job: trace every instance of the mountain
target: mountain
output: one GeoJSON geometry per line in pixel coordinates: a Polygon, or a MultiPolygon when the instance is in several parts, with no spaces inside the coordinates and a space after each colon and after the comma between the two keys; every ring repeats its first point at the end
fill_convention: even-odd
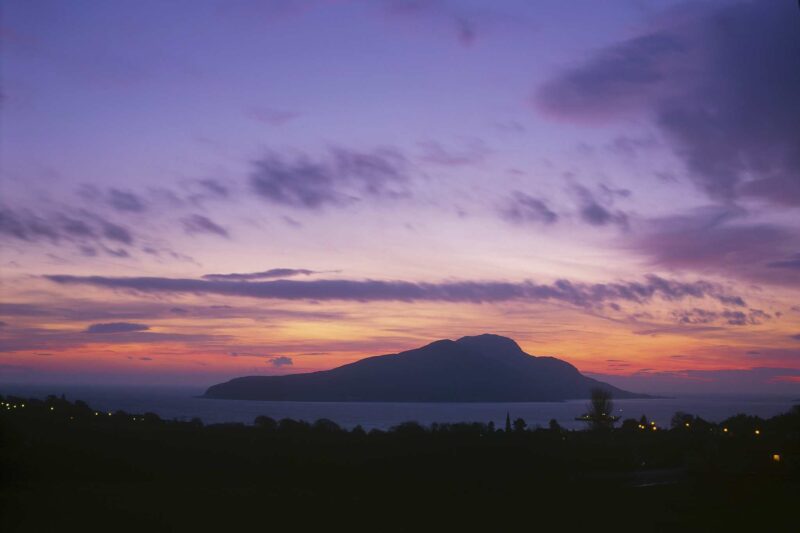
{"type": "Polygon", "coordinates": [[[510,338],[489,334],[464,337],[456,341],[440,340],[419,348],[395,354],[370,357],[326,371],[278,376],[252,376],[236,378],[210,387],[203,397],[222,399],[310,401],[436,402],[502,402],[553,401],[588,398],[592,388],[602,388],[611,392],[614,398],[643,398],[647,396],[626,391],[584,376],[571,364],[553,357],[533,356],[526,353],[510,338]]]}

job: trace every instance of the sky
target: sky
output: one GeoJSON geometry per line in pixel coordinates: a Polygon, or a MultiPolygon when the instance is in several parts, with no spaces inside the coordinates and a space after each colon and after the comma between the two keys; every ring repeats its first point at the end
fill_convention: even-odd
{"type": "Polygon", "coordinates": [[[372,0],[81,1],[4,0],[0,22],[0,383],[209,384],[242,375],[270,375],[324,370],[368,356],[412,349],[437,339],[489,332],[510,336],[529,354],[561,357],[591,376],[640,392],[730,392],[800,394],[800,12],[794,0],[670,2],[372,0]]]}

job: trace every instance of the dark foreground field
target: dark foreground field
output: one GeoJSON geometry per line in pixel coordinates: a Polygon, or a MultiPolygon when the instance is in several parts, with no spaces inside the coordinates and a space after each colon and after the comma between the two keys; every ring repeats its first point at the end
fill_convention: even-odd
{"type": "Polygon", "coordinates": [[[497,430],[482,424],[444,425],[423,428],[411,422],[388,432],[344,431],[328,420],[311,424],[262,418],[253,426],[163,421],[156,416],[96,412],[84,404],[53,398],[41,401],[5,397],[0,408],[0,462],[2,479],[0,531],[141,531],[334,530],[409,531],[462,528],[495,531],[517,530],[680,531],[797,531],[800,488],[800,409],[766,420],[739,415],[716,426],[690,416],[676,416],[673,428],[655,428],[645,420],[629,420],[615,430],[564,431],[559,428],[497,430]]]}

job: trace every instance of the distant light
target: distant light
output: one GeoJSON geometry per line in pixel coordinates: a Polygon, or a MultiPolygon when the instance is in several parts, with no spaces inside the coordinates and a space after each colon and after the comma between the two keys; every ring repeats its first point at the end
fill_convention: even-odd
{"type": "Polygon", "coordinates": [[[51,406],[50,409],[52,412],[54,409],[54,407],[51,406]]]}
{"type": "Polygon", "coordinates": [[[656,425],[655,427],[654,425],[652,428],[653,431],[656,431],[657,429],[656,425]]]}
{"type": "Polygon", "coordinates": [[[727,433],[728,432],[728,428],[726,426],[724,429],[723,427],[723,432],[727,433]]]}
{"type": "Polygon", "coordinates": [[[655,425],[655,422],[653,421],[652,420],[650,424],[652,425],[655,425]]]}
{"type": "Polygon", "coordinates": [[[687,421],[685,424],[685,428],[686,426],[687,428],[691,426],[690,425],[687,421]]]}
{"type": "Polygon", "coordinates": [[[112,416],[112,412],[108,412],[108,416],[112,416]]]}
{"type": "Polygon", "coordinates": [[[758,429],[756,429],[754,433],[756,434],[754,435],[760,435],[760,430],[758,429]]]}
{"type": "Polygon", "coordinates": [[[781,455],[776,453],[772,455],[772,460],[775,462],[780,462],[781,460],[781,455]]]}
{"type": "Polygon", "coordinates": [[[95,412],[94,415],[97,416],[100,414],[97,412],[95,412]]]}

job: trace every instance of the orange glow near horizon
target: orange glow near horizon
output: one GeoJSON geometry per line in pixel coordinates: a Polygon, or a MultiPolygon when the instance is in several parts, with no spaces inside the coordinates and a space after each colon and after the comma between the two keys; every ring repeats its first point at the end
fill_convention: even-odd
{"type": "MultiPolygon", "coordinates": [[[[143,296],[124,294],[98,299],[100,291],[87,291],[92,300],[65,301],[64,306],[103,307],[109,315],[152,311],[158,318],[118,320],[142,327],[141,331],[101,334],[86,333],[92,323],[117,322],[113,320],[68,321],[32,315],[15,317],[23,331],[37,331],[35,338],[14,338],[3,332],[6,343],[21,345],[3,358],[11,372],[18,368],[20,378],[34,374],[109,375],[130,376],[134,381],[157,375],[166,380],[208,382],[240,375],[267,375],[325,370],[371,356],[417,348],[434,340],[490,332],[515,338],[527,354],[560,357],[584,372],[623,377],[643,373],[732,370],[746,370],[755,366],[795,368],[790,343],[759,351],[757,359],[746,355],[755,352],[763,336],[790,338],[791,326],[779,335],[772,324],[763,334],[753,326],[743,335],[734,327],[675,331],[660,316],[668,316],[675,303],[655,301],[648,306],[649,322],[611,320],[580,308],[557,304],[518,305],[494,304],[303,302],[265,302],[244,298],[214,299],[213,304],[193,295],[164,301],[143,296]],[[173,309],[173,316],[164,316],[163,308],[173,309]]],[[[785,382],[798,382],[797,376],[784,376],[785,382]]]]}

